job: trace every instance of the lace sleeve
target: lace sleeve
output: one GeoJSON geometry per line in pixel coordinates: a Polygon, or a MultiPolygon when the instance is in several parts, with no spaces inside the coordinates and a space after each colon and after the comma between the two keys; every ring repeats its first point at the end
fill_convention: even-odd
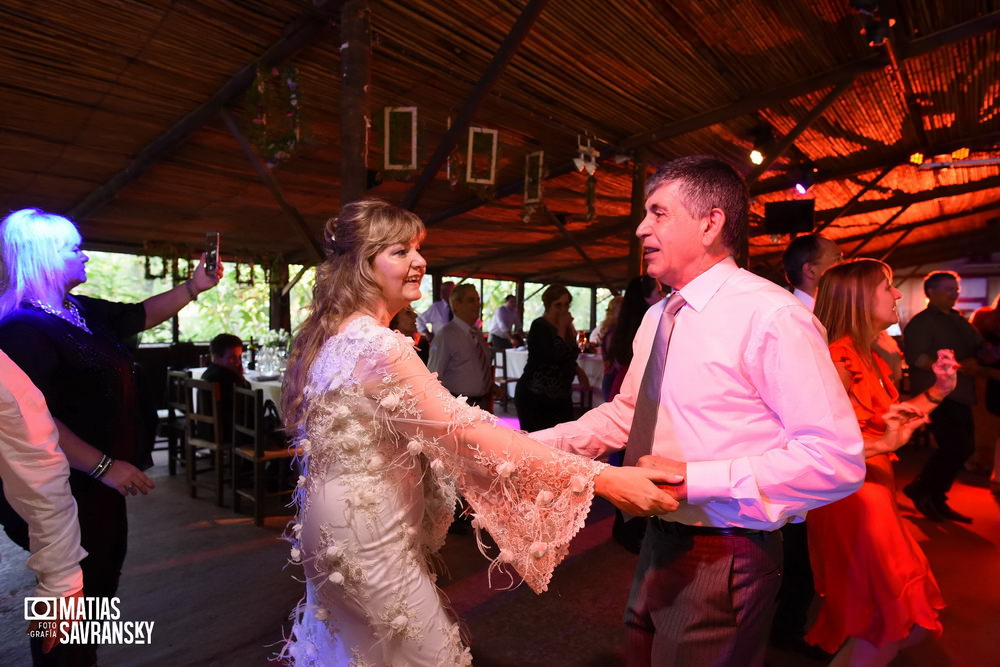
{"type": "Polygon", "coordinates": [[[356,370],[365,392],[375,403],[375,421],[397,444],[402,455],[427,457],[434,472],[452,480],[474,511],[473,528],[488,531],[500,549],[498,554],[489,554],[479,538],[480,551],[493,560],[491,571],[511,564],[535,592],[545,591],[555,566],[567,555],[569,541],[581,529],[593,499],[594,479],[604,464],[538,444],[522,433],[498,426],[493,416],[451,396],[421,362],[409,344],[399,336],[383,329],[388,344],[382,346],[384,353],[361,359],[356,370]]]}

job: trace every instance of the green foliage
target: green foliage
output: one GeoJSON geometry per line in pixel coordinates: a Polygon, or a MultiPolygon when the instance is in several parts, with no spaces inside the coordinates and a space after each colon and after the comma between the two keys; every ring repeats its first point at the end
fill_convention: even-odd
{"type": "MultiPolygon", "coordinates": [[[[254,267],[255,282],[253,286],[236,285],[233,264],[224,262],[226,272],[218,287],[201,294],[198,300],[187,305],[179,313],[179,337],[181,341],[205,342],[222,332],[234,333],[245,339],[252,337],[260,338],[268,329],[268,314],[269,292],[261,267],[254,267]]],[[[118,302],[135,303],[172,288],[170,278],[145,280],[144,261],[141,256],[93,251],[88,253],[90,260],[87,265],[88,281],[76,289],[77,293],[118,302]]],[[[142,343],[172,343],[170,320],[142,334],[142,343]]]]}

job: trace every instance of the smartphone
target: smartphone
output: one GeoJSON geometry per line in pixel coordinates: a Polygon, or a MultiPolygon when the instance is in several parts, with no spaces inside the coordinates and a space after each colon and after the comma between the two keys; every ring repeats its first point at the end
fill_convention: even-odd
{"type": "Polygon", "coordinates": [[[211,232],[206,234],[205,269],[207,273],[212,274],[216,272],[219,259],[220,237],[220,232],[211,232]]]}

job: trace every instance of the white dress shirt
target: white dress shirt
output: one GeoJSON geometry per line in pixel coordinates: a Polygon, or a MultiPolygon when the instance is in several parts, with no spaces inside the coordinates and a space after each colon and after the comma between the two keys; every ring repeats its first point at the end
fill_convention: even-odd
{"type": "Polygon", "coordinates": [[[428,325],[431,327],[430,331],[436,335],[439,331],[439,329],[449,322],[452,314],[448,302],[444,300],[438,300],[431,305],[426,311],[418,316],[417,321],[417,329],[422,333],[428,333],[428,325]]]}
{"type": "MultiPolygon", "coordinates": [[[[727,257],[694,279],[680,291],[687,303],[677,315],[666,361],[652,453],[687,463],[687,502],[663,519],[694,525],[727,526],[772,530],[816,507],[843,497],[859,489],[865,473],[861,436],[856,417],[832,362],[822,326],[788,291],[738,267],[727,257]]],[[[624,448],[631,425],[635,401],[658,322],[665,305],[665,299],[648,310],[634,340],[634,357],[617,398],[585,414],[581,419],[532,434],[532,438],[593,458],[624,448]]]]}
{"type": "Polygon", "coordinates": [[[68,485],[69,465],[58,444],[58,433],[41,393],[4,352],[0,351],[0,472],[6,497],[11,506],[28,524],[31,550],[27,563],[38,579],[37,596],[63,596],[81,590],[83,583],[79,562],[88,554],[81,547],[76,505],[68,485]]]}
{"type": "Polygon", "coordinates": [[[519,325],[517,308],[508,307],[505,303],[498,307],[493,316],[489,333],[496,336],[510,340],[513,326],[519,325]]]}
{"type": "Polygon", "coordinates": [[[432,372],[437,372],[439,381],[453,394],[476,397],[481,397],[489,391],[491,383],[489,372],[489,354],[481,333],[459,318],[456,317],[441,328],[432,341],[427,367],[432,372]],[[483,369],[484,357],[488,366],[483,369]]]}

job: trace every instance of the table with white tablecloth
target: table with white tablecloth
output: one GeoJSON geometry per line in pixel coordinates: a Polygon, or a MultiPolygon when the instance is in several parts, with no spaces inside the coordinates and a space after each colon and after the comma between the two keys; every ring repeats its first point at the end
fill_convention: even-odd
{"type": "MultiPolygon", "coordinates": [[[[578,365],[584,370],[592,387],[600,389],[602,383],[604,368],[603,357],[599,354],[580,354],[577,360],[578,365]]],[[[506,378],[511,379],[521,378],[528,358],[528,348],[513,348],[505,351],[506,357],[506,378]]],[[[516,382],[510,382],[507,386],[509,396],[514,397],[516,382]]],[[[595,405],[601,402],[601,397],[595,393],[595,405]]]]}
{"type": "MultiPolygon", "coordinates": [[[[278,377],[274,377],[260,378],[254,371],[247,371],[245,377],[253,390],[261,389],[263,397],[265,403],[269,400],[273,402],[276,408],[280,411],[281,403],[281,392],[282,380],[278,377]]],[[[193,379],[200,379],[207,368],[205,367],[200,367],[188,369],[193,379]]]]}

